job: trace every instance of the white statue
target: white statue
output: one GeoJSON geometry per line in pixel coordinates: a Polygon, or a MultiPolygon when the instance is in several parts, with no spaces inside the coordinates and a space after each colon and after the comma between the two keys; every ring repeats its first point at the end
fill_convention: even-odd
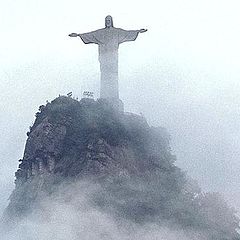
{"type": "Polygon", "coordinates": [[[125,30],[118,28],[113,27],[113,22],[112,17],[108,15],[105,19],[105,28],[99,29],[95,31],[90,32],[81,34],[73,33],[69,34],[70,37],[75,37],[79,36],[85,44],[93,43],[98,44],[99,54],[99,58],[101,74],[101,81],[100,98],[104,98],[110,100],[119,100],[118,81],[118,52],[119,44],[128,41],[134,41],[137,37],[139,33],[142,33],[147,31],[146,29],[134,30],[125,30]]]}

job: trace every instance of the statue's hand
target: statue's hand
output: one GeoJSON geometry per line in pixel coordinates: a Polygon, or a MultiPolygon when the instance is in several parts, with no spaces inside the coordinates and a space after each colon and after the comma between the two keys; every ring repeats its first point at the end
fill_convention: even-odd
{"type": "Polygon", "coordinates": [[[140,29],[139,32],[142,33],[146,32],[148,30],[146,29],[140,29]]]}
{"type": "Polygon", "coordinates": [[[67,36],[73,37],[77,37],[79,35],[76,33],[72,33],[67,36]]]}

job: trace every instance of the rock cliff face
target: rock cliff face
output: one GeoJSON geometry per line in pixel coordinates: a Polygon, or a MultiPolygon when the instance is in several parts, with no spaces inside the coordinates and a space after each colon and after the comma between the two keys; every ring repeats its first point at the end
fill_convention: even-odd
{"type": "Polygon", "coordinates": [[[25,148],[23,159],[20,159],[19,168],[16,173],[16,188],[12,195],[8,210],[13,213],[20,215],[29,210],[40,192],[48,190],[55,181],[65,181],[66,179],[91,178],[102,178],[112,176],[123,175],[128,176],[144,172],[150,168],[157,166],[157,158],[169,161],[166,167],[171,167],[179,172],[179,169],[171,164],[174,160],[168,148],[168,134],[162,129],[155,129],[150,127],[142,116],[133,114],[114,111],[112,107],[102,100],[96,101],[89,99],[82,99],[80,102],[68,97],[60,97],[45,106],[40,106],[36,118],[35,122],[28,133],[28,137],[25,148]],[[160,150],[165,151],[162,155],[160,150]],[[50,178],[53,182],[49,183],[50,178]]]}
{"type": "Polygon", "coordinates": [[[114,111],[108,103],[102,100],[95,101],[90,99],[75,100],[71,98],[61,96],[45,106],[40,106],[36,115],[36,119],[28,134],[23,159],[20,159],[19,168],[16,173],[16,186],[10,198],[10,202],[5,214],[6,220],[21,218],[31,212],[43,195],[52,195],[60,185],[84,179],[100,184],[103,188],[95,196],[93,202],[99,207],[106,210],[110,208],[114,211],[115,215],[138,223],[151,222],[158,224],[166,223],[186,229],[201,231],[211,239],[239,239],[236,230],[239,221],[225,203],[218,206],[208,206],[206,199],[219,199],[216,195],[206,195],[195,185],[191,183],[180,169],[174,165],[175,157],[171,152],[169,145],[169,136],[163,128],[150,127],[144,117],[133,114],[114,111]],[[216,217],[217,211],[225,211],[225,216],[216,217]],[[210,212],[215,218],[215,222],[209,218],[210,212]]]}
{"type": "Polygon", "coordinates": [[[65,137],[66,133],[66,126],[58,124],[58,125],[51,124],[47,116],[29,135],[27,141],[25,150],[23,160],[20,160],[21,164],[19,165],[19,169],[16,173],[16,181],[17,185],[21,184],[25,182],[33,176],[47,172],[53,172],[55,166],[55,162],[56,158],[60,155],[63,147],[63,141],[65,137]]]}
{"type": "MultiPolygon", "coordinates": [[[[44,174],[57,174],[64,177],[81,177],[84,175],[91,176],[100,176],[106,174],[115,174],[124,171],[131,173],[142,171],[150,162],[139,158],[140,156],[151,157],[144,147],[151,147],[151,152],[157,154],[157,147],[153,144],[157,144],[149,141],[144,144],[144,139],[151,137],[152,132],[146,121],[143,117],[137,115],[114,112],[105,102],[95,102],[90,99],[84,99],[79,102],[70,98],[61,97],[46,106],[40,106],[41,112],[36,113],[37,118],[33,126],[28,133],[28,137],[23,158],[16,173],[16,183],[18,187],[24,183],[30,181],[34,176],[38,176],[44,174]]],[[[166,153],[172,158],[170,151],[166,153]]],[[[167,138],[162,141],[168,141],[167,138]]]]}

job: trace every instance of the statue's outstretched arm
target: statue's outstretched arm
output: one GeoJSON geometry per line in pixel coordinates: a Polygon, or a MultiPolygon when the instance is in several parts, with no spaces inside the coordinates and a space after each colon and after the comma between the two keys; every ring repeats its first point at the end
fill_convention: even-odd
{"type": "Polygon", "coordinates": [[[147,31],[147,29],[141,29],[140,28],[139,33],[143,33],[147,31]]]}
{"type": "Polygon", "coordinates": [[[72,33],[67,36],[74,37],[76,37],[80,35],[76,33],[72,33]]]}
{"type": "Polygon", "coordinates": [[[98,44],[100,43],[99,36],[99,30],[94,31],[85,33],[79,33],[81,34],[73,33],[69,34],[70,37],[80,37],[82,41],[86,44],[93,43],[98,44]]]}
{"type": "Polygon", "coordinates": [[[118,30],[119,44],[124,42],[131,41],[135,41],[135,40],[137,37],[139,33],[143,33],[147,31],[147,29],[133,30],[127,30],[121,29],[119,28],[118,30]]]}

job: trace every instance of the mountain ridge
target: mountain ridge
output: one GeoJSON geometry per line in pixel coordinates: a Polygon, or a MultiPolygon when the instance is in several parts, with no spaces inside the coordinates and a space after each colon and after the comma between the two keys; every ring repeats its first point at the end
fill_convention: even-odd
{"type": "Polygon", "coordinates": [[[206,239],[239,239],[236,229],[240,222],[233,212],[217,193],[202,193],[198,185],[189,179],[183,171],[174,164],[176,157],[172,154],[170,146],[170,136],[164,128],[158,127],[151,127],[143,116],[134,114],[115,111],[113,107],[104,100],[82,99],[78,101],[70,97],[60,96],[49,103],[40,106],[34,123],[27,134],[28,136],[23,157],[20,161],[19,168],[16,173],[16,187],[11,196],[9,205],[5,212],[5,219],[20,219],[29,215],[43,197],[53,195],[58,191],[59,186],[86,180],[101,186],[100,190],[93,194],[92,201],[95,206],[107,212],[111,209],[115,217],[126,219],[139,224],[152,223],[160,225],[168,223],[168,227],[177,226],[181,229],[201,232],[206,239]],[[220,210],[223,214],[219,215],[220,210]]]}

